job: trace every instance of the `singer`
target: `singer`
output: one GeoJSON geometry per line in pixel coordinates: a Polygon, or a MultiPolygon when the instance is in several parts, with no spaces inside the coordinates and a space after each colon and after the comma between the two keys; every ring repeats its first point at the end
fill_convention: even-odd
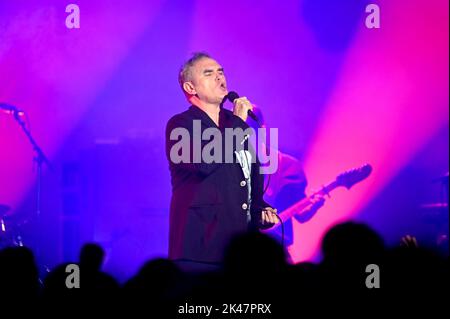
{"type": "MultiPolygon", "coordinates": [[[[234,152],[236,161],[227,164],[225,160],[218,162],[205,162],[203,158],[200,163],[192,161],[179,163],[171,160],[170,151],[176,141],[170,139],[171,132],[178,128],[186,129],[194,136],[193,120],[201,120],[201,135],[207,128],[217,128],[219,132],[224,133],[225,128],[248,128],[246,121],[253,104],[245,97],[233,98],[233,111],[222,108],[222,102],[229,96],[223,67],[206,53],[195,53],[180,69],[178,81],[185,96],[191,105],[187,110],[172,117],[168,122],[166,128],[166,154],[171,175],[172,195],[170,207],[169,238],[169,258],[177,261],[205,265],[218,265],[222,262],[224,250],[234,235],[250,230],[270,228],[279,222],[276,215],[276,210],[263,200],[263,187],[264,179],[260,172],[258,158],[251,160],[252,152],[247,150],[252,146],[245,140],[246,147],[244,151],[234,152]]],[[[193,138],[203,144],[207,144],[206,140],[193,138]]],[[[194,147],[191,145],[190,158],[194,147]]],[[[234,142],[231,147],[236,147],[234,142]]]]}

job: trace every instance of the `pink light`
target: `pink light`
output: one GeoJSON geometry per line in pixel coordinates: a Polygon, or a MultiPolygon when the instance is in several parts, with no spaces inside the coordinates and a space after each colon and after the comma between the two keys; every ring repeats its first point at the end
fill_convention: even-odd
{"type": "Polygon", "coordinates": [[[371,177],[348,192],[341,190],[334,192],[331,199],[310,222],[303,224],[294,223],[295,240],[289,250],[295,262],[308,260],[316,256],[324,232],[335,223],[352,218],[381,190],[442,127],[448,123],[448,52],[448,1],[433,1],[419,7],[416,3],[385,2],[380,4],[382,20],[381,29],[366,29],[363,24],[353,47],[350,51],[340,79],[324,113],[305,163],[305,168],[312,186],[319,187],[343,170],[368,162],[373,165],[374,170],[371,177]]]}
{"type": "MultiPolygon", "coordinates": [[[[77,2],[80,8],[81,29],[66,29],[65,24],[65,6],[55,5],[53,1],[41,1],[39,5],[31,4],[11,3],[3,6],[0,18],[6,27],[0,30],[0,101],[12,104],[26,111],[33,126],[33,135],[50,160],[66,137],[89,108],[99,92],[135,43],[141,33],[145,31],[160,7],[160,1],[137,1],[131,6],[127,3],[116,3],[112,4],[108,1],[86,1],[82,0],[77,2]]],[[[0,113],[0,202],[15,208],[34,181],[36,176],[32,168],[33,150],[20,128],[11,116],[0,113]]]]}

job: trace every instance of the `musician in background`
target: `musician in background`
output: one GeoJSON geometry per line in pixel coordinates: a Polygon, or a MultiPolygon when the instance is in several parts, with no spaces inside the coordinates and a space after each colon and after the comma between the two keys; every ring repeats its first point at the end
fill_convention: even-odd
{"type": "MultiPolygon", "coordinates": [[[[308,183],[301,161],[292,156],[270,147],[263,143],[257,146],[262,148],[257,151],[264,151],[269,148],[270,152],[275,151],[278,153],[278,168],[275,173],[265,178],[265,188],[264,199],[273,204],[277,209],[279,216],[286,209],[292,205],[300,201],[306,197],[305,189],[308,183]]],[[[319,195],[314,198],[312,205],[308,206],[305,210],[294,215],[297,220],[302,223],[307,221],[312,218],[319,208],[323,206],[324,202],[324,198],[319,195]]],[[[292,220],[290,219],[284,222],[284,245],[289,246],[293,244],[293,227],[292,220]]],[[[253,104],[253,111],[257,117],[260,123],[262,128],[266,128],[263,114],[259,106],[253,104]]],[[[282,239],[281,227],[278,226],[269,231],[269,234],[281,241],[282,239]]],[[[258,123],[248,117],[247,122],[257,133],[258,127],[258,123]]]]}

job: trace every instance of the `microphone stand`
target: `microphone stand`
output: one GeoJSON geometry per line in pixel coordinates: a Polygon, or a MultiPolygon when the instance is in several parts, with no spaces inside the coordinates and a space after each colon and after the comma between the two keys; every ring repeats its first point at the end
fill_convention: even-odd
{"type": "MultiPolygon", "coordinates": [[[[32,146],[35,153],[33,160],[37,166],[37,174],[36,197],[36,218],[39,223],[41,212],[41,194],[42,172],[42,167],[45,162],[48,168],[53,169],[50,162],[31,134],[30,130],[26,126],[25,122],[21,118],[18,110],[14,110],[13,112],[15,120],[16,120],[24,132],[32,146]]],[[[19,246],[23,246],[22,238],[18,233],[17,239],[17,243],[19,246]]],[[[50,270],[46,264],[43,265],[45,273],[48,273],[50,270]]],[[[39,281],[42,285],[43,283],[41,276],[39,276],[39,281]]],[[[39,250],[38,246],[37,248],[38,252],[39,250]]]]}
{"type": "Polygon", "coordinates": [[[36,142],[28,128],[26,127],[25,123],[19,115],[19,112],[17,111],[13,111],[15,120],[16,120],[24,132],[32,146],[36,154],[33,159],[37,166],[37,174],[36,197],[36,215],[39,219],[41,212],[41,194],[42,172],[42,166],[44,163],[50,168],[52,168],[50,162],[45,155],[42,150],[36,142]]]}

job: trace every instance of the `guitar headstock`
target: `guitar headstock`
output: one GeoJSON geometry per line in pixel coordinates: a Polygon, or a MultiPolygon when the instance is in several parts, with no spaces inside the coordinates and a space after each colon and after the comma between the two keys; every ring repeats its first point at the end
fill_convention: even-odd
{"type": "Polygon", "coordinates": [[[337,185],[339,186],[343,186],[349,189],[354,185],[360,182],[365,179],[371,174],[372,170],[372,166],[370,164],[366,164],[358,168],[354,168],[343,173],[337,176],[336,181],[337,185]]]}

